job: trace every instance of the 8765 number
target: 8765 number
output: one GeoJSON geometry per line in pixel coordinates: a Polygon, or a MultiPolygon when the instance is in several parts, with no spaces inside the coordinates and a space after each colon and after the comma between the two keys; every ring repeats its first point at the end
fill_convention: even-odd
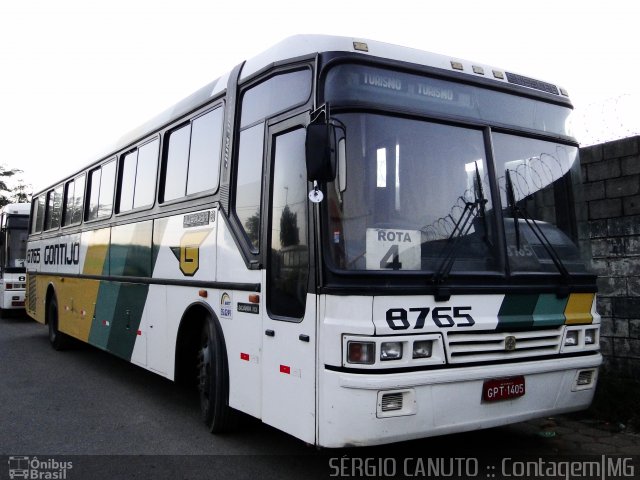
{"type": "Polygon", "coordinates": [[[410,308],[408,311],[403,308],[392,308],[387,310],[386,315],[386,320],[389,326],[393,330],[405,330],[411,328],[413,323],[413,329],[422,329],[429,317],[434,324],[440,328],[461,327],[470,327],[476,324],[470,313],[473,307],[468,306],[460,306],[458,307],[438,307],[431,309],[430,307],[410,308]]]}

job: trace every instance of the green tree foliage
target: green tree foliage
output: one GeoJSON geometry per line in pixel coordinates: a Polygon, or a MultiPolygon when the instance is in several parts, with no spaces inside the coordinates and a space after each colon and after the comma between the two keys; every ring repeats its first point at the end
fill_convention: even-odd
{"type": "Polygon", "coordinates": [[[14,177],[22,172],[21,170],[9,168],[3,165],[0,165],[0,208],[11,203],[22,203],[29,202],[31,198],[30,194],[28,192],[31,187],[23,182],[21,178],[17,180],[17,185],[13,186],[10,181],[14,177]]]}
{"type": "Polygon", "coordinates": [[[260,233],[260,217],[259,212],[246,220],[245,224],[245,228],[247,235],[254,245],[256,245],[259,243],[260,233]]]}
{"type": "Polygon", "coordinates": [[[299,236],[299,228],[297,224],[297,213],[293,213],[290,209],[288,205],[285,205],[280,221],[280,242],[283,247],[297,245],[300,243],[299,236]]]}

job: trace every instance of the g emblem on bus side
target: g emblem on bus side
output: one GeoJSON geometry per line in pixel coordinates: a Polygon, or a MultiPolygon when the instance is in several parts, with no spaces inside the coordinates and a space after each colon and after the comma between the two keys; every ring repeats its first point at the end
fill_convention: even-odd
{"type": "Polygon", "coordinates": [[[186,232],[181,239],[179,248],[174,247],[170,248],[178,260],[180,271],[186,276],[194,276],[199,268],[199,255],[200,247],[211,230],[207,230],[203,231],[186,232]]]}

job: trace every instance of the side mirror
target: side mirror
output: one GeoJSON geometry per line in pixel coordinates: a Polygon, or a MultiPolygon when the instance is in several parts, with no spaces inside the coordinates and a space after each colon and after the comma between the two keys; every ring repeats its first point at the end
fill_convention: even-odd
{"type": "Polygon", "coordinates": [[[308,181],[317,181],[321,182],[334,180],[336,176],[336,142],[335,127],[326,123],[312,123],[307,126],[305,147],[306,153],[306,164],[308,181]]]}

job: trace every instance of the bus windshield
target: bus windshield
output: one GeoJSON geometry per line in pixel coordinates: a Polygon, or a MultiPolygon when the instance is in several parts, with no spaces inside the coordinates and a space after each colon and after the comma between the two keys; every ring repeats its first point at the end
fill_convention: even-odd
{"type": "Polygon", "coordinates": [[[348,270],[437,270],[442,257],[454,242],[463,241],[464,247],[458,249],[456,269],[468,271],[494,271],[499,267],[492,245],[495,236],[490,219],[494,210],[490,195],[485,151],[482,131],[436,123],[371,114],[348,113],[334,117],[345,126],[345,168],[340,168],[337,180],[328,186],[329,231],[334,263],[339,267],[348,270]]]}
{"type": "Polygon", "coordinates": [[[28,216],[23,216],[19,217],[9,217],[7,222],[6,233],[6,250],[5,263],[4,267],[9,268],[24,268],[26,255],[27,241],[28,216]]]}
{"type": "MultiPolygon", "coordinates": [[[[491,142],[486,142],[484,129],[422,119],[379,114],[368,110],[333,114],[332,119],[338,127],[339,161],[336,180],[327,184],[327,242],[333,267],[342,270],[426,271],[438,275],[451,272],[477,274],[509,271],[513,273],[543,272],[557,274],[585,272],[586,267],[578,248],[577,215],[573,196],[579,187],[577,148],[553,141],[533,139],[513,134],[491,132],[491,142]],[[498,224],[506,237],[506,259],[501,259],[497,229],[498,224]],[[493,183],[500,196],[498,202],[491,194],[493,183]],[[489,177],[492,170],[497,174],[495,180],[489,177]],[[493,170],[487,164],[493,158],[493,170]]],[[[550,115],[561,107],[526,99],[540,105],[528,129],[547,127],[564,128],[566,114],[550,115]],[[546,109],[549,116],[546,120],[538,114],[546,109]]],[[[387,85],[396,85],[402,102],[413,91],[402,76],[395,84],[389,79],[387,85]]],[[[326,95],[329,100],[334,94],[346,103],[349,89],[342,84],[333,92],[329,83],[326,95]]],[[[476,116],[480,117],[485,113],[474,100],[476,116]]],[[[354,87],[354,97],[365,98],[362,90],[354,87]]],[[[453,86],[447,100],[454,101],[457,97],[453,86]]],[[[500,123],[495,105],[490,113],[500,123]]],[[[464,110],[467,103],[453,107],[464,110]]]]}

